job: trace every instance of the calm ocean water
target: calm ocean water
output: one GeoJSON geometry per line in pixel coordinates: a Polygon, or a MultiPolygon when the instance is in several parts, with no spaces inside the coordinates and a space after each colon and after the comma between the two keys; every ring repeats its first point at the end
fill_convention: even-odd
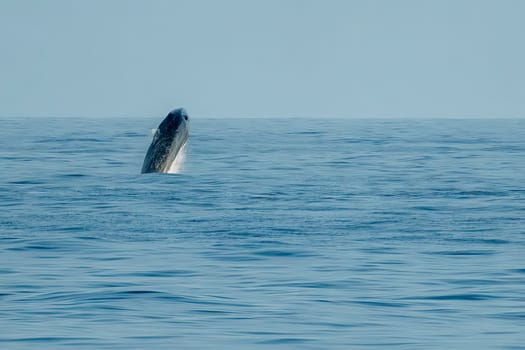
{"type": "Polygon", "coordinates": [[[466,120],[420,121],[409,120],[193,119],[183,173],[170,175],[139,174],[145,152],[160,119],[3,119],[0,134],[0,349],[262,349],[269,348],[304,349],[525,349],[525,120],[466,120]]]}

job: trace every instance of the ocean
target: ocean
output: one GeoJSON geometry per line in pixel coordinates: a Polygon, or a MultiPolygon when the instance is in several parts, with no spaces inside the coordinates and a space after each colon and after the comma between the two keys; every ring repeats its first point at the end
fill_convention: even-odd
{"type": "Polygon", "coordinates": [[[185,160],[179,174],[140,174],[143,158],[161,117],[137,119],[3,118],[0,136],[0,349],[514,349],[525,349],[525,120],[300,119],[296,118],[222,119],[192,118],[185,160]]]}

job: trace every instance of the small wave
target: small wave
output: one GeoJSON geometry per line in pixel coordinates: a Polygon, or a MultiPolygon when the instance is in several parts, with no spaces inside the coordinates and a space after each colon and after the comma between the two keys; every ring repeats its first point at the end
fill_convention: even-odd
{"type": "Polygon", "coordinates": [[[485,294],[481,294],[472,293],[468,294],[455,294],[439,295],[431,296],[423,298],[424,299],[435,300],[449,300],[470,301],[479,301],[484,300],[493,299],[496,297],[489,295],[485,294]]]}
{"type": "Polygon", "coordinates": [[[493,255],[495,251],[489,250],[449,250],[445,251],[437,251],[428,253],[428,254],[435,255],[441,255],[460,256],[470,256],[489,255],[493,255]]]}

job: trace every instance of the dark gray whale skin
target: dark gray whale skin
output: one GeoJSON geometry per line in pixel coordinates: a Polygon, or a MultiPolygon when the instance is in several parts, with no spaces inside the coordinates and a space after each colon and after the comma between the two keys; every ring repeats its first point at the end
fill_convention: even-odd
{"type": "Polygon", "coordinates": [[[181,107],[170,112],[160,124],[155,134],[144,159],[141,173],[167,173],[180,150],[187,141],[189,134],[189,120],[187,112],[181,107]]]}

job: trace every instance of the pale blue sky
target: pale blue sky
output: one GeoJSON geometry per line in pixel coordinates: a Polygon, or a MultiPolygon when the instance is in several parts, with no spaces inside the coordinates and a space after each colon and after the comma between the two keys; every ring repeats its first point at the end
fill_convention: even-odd
{"type": "Polygon", "coordinates": [[[387,117],[524,117],[525,112],[525,0],[364,0],[360,1],[344,0],[220,0],[149,0],[138,1],[124,0],[0,0],[0,116],[159,116],[178,106],[186,107],[191,115],[207,117],[222,116],[387,117]]]}

